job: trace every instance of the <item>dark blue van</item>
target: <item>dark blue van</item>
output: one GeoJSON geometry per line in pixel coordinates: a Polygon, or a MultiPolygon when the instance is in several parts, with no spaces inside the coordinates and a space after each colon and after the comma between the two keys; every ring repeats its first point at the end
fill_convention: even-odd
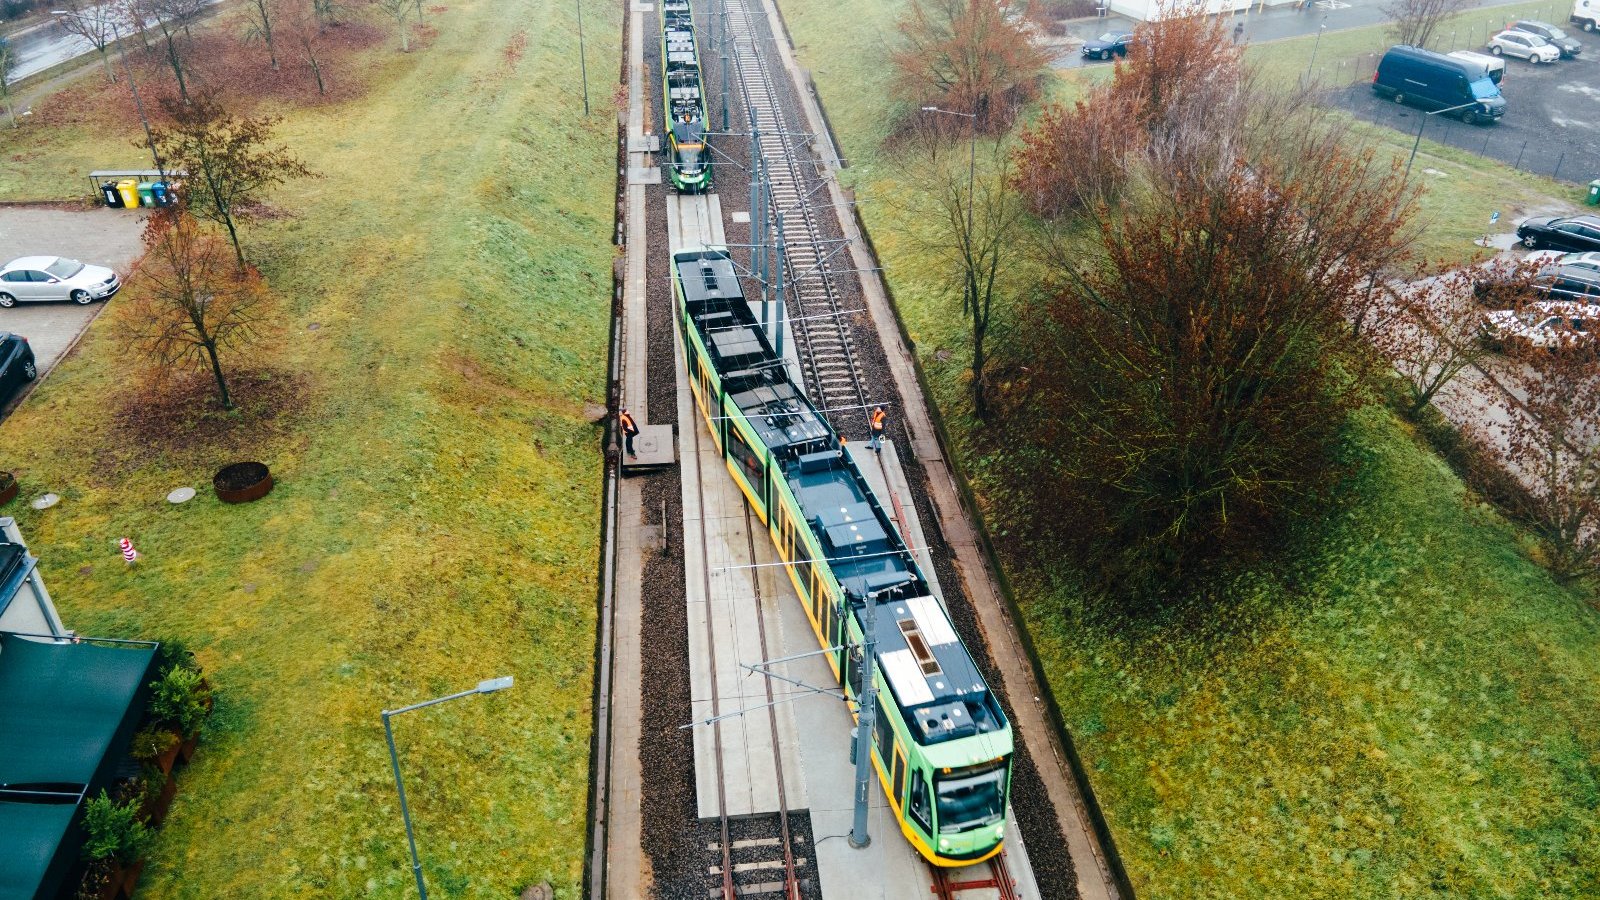
{"type": "Polygon", "coordinates": [[[1461,107],[1454,113],[1469,124],[1491,123],[1503,115],[1506,103],[1498,88],[1483,65],[1414,47],[1399,45],[1389,49],[1382,58],[1374,75],[1373,88],[1375,92],[1398,103],[1406,103],[1431,111],[1461,107]]]}

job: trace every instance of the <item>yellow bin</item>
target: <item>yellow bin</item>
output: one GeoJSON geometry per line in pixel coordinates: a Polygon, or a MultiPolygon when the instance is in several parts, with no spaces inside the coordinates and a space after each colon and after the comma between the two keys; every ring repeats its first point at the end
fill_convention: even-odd
{"type": "Polygon", "coordinates": [[[117,189],[123,200],[125,207],[130,208],[137,208],[141,205],[137,187],[138,183],[136,179],[126,178],[117,182],[117,189]]]}

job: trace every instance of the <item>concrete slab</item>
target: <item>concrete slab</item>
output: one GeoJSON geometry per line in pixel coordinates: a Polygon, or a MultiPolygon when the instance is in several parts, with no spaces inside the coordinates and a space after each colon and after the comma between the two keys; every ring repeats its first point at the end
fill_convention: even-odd
{"type": "Polygon", "coordinates": [[[661,170],[655,167],[629,166],[628,171],[628,184],[633,185],[652,185],[661,183],[661,170]]]}
{"type": "Polygon", "coordinates": [[[629,153],[655,153],[660,151],[660,136],[653,134],[644,134],[630,137],[627,143],[627,149],[629,153]]]}
{"type": "Polygon", "coordinates": [[[652,425],[640,425],[640,432],[634,439],[635,456],[631,457],[624,456],[622,466],[624,474],[656,470],[676,465],[677,460],[673,426],[664,424],[652,425]]]}

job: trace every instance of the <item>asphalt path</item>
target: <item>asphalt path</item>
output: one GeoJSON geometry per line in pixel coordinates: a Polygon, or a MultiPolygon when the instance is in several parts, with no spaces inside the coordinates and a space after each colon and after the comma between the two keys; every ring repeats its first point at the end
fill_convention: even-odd
{"type": "MultiPolygon", "coordinates": [[[[7,79],[8,85],[86,54],[95,52],[93,44],[80,36],[69,33],[57,16],[10,35],[9,40],[18,59],[7,79]]],[[[112,20],[121,36],[128,36],[134,33],[135,20],[125,13],[117,13],[112,20]]],[[[209,0],[208,7],[223,0],[209,0]]],[[[148,19],[146,25],[153,25],[156,19],[148,19]]]]}
{"type": "Polygon", "coordinates": [[[1365,119],[1415,135],[1423,118],[1427,119],[1423,136],[1508,163],[1521,169],[1582,184],[1600,176],[1600,34],[1574,33],[1586,47],[1580,58],[1536,65],[1516,58],[1506,58],[1507,71],[1500,88],[1507,101],[1506,115],[1495,125],[1470,126],[1446,115],[1431,115],[1381,98],[1363,83],[1334,91],[1328,95],[1328,102],[1365,119]]]}

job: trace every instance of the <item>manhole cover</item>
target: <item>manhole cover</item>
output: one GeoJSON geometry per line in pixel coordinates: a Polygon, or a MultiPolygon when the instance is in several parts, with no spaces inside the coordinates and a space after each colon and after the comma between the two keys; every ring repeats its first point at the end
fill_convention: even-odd
{"type": "Polygon", "coordinates": [[[195,489],[186,486],[175,489],[167,495],[167,501],[172,504],[181,504],[193,499],[196,495],[195,489]]]}
{"type": "Polygon", "coordinates": [[[34,509],[41,510],[52,507],[57,504],[60,500],[59,496],[52,493],[48,493],[37,498],[30,503],[34,509]]]}

